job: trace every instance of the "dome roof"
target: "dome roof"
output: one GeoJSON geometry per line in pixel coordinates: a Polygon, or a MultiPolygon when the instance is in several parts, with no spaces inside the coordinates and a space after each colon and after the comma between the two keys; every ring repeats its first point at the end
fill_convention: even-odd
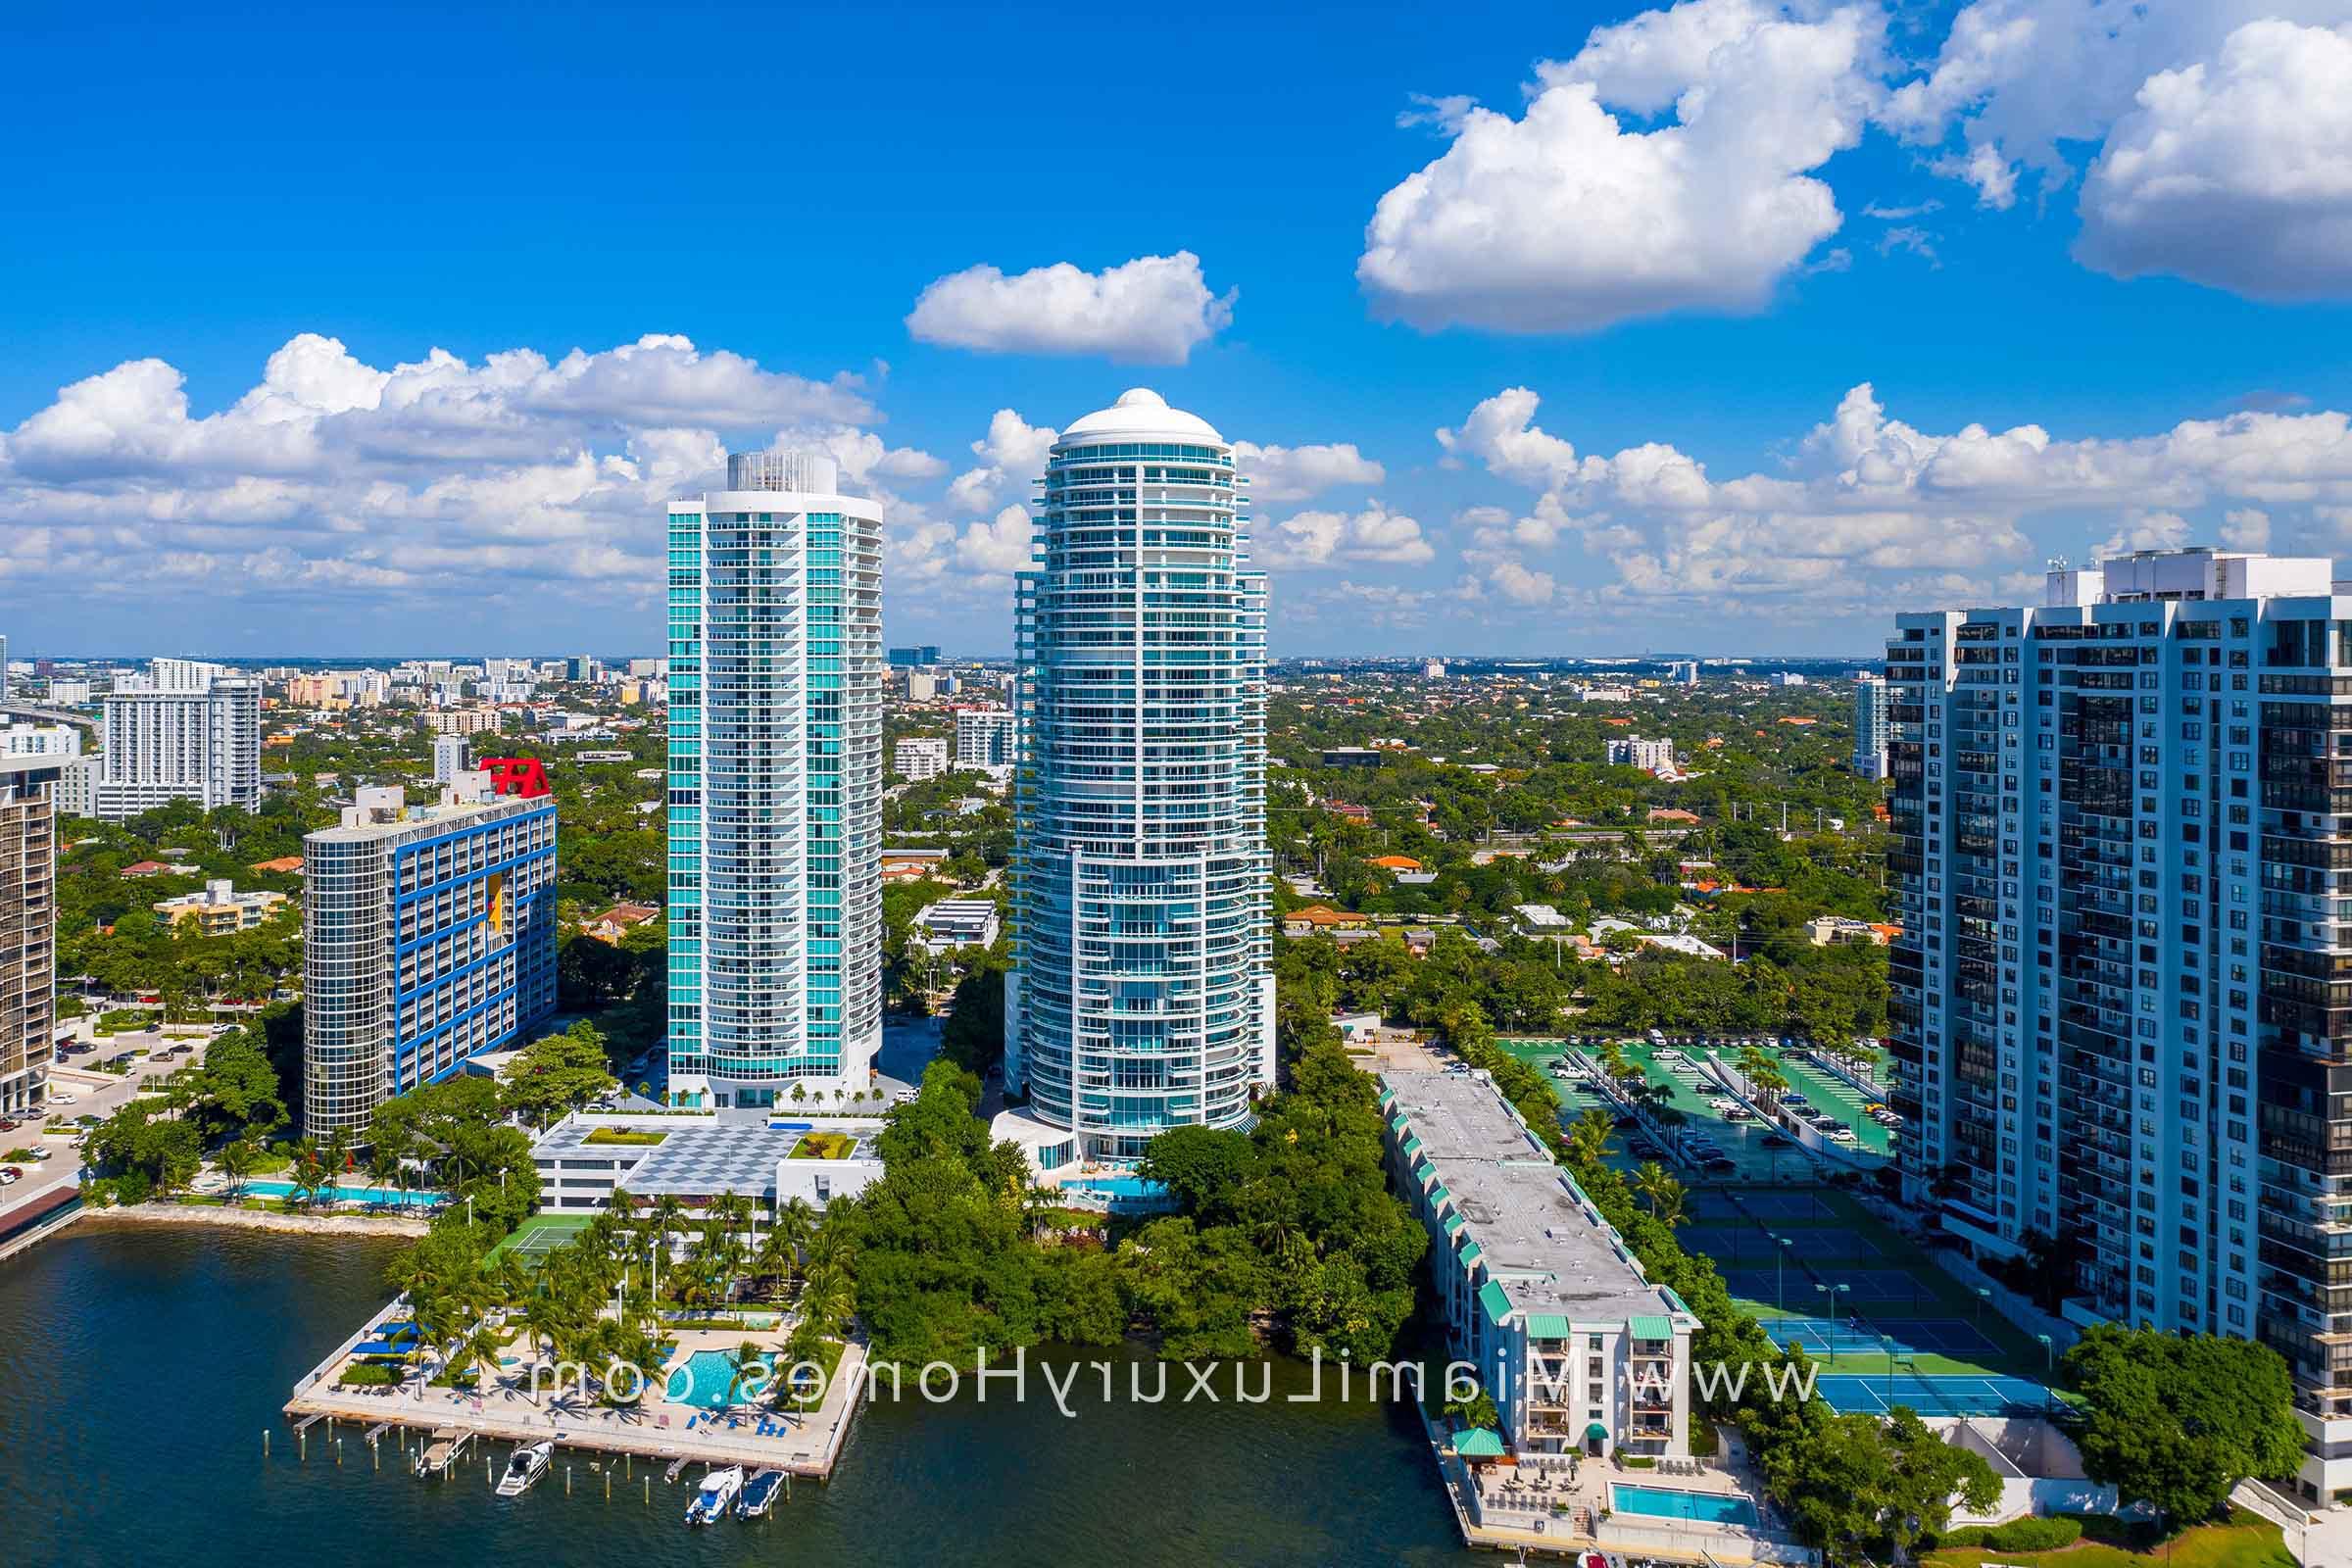
{"type": "Polygon", "coordinates": [[[1080,440],[1089,442],[1121,439],[1157,439],[1225,445],[1224,439],[1210,424],[1193,414],[1170,408],[1158,393],[1139,386],[1123,392],[1112,407],[1087,414],[1061,430],[1058,445],[1080,440]]]}

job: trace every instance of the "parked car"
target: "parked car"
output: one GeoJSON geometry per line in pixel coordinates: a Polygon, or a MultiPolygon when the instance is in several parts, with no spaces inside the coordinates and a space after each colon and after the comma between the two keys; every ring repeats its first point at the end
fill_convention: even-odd
{"type": "Polygon", "coordinates": [[[0,1186],[13,1185],[22,1178],[23,1172],[16,1166],[0,1167],[0,1186]]]}

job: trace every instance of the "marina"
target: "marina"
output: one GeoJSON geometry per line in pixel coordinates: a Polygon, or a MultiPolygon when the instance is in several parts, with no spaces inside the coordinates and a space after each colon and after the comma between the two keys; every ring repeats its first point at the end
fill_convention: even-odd
{"type": "Polygon", "coordinates": [[[1126,1568],[1385,1561],[1416,1568],[1466,1568],[1495,1560],[1463,1548],[1410,1410],[1361,1403],[1288,1403],[1308,1380],[1299,1362],[1275,1361],[1271,1403],[1085,1404],[1068,1420],[1048,1399],[928,1402],[879,1396],[864,1408],[829,1484],[778,1490],[760,1528],[687,1530],[680,1521],[705,1465],[638,1456],[557,1447],[546,1479],[520,1498],[497,1498],[482,1465],[504,1465],[512,1442],[480,1437],[441,1483],[417,1482],[402,1448],[430,1448],[434,1423],[393,1427],[372,1451],[363,1438],[384,1415],[317,1420],[299,1440],[279,1410],[288,1388],[385,1299],[378,1280],[396,1242],[127,1226],[75,1229],[0,1275],[0,1316],[18,1331],[0,1342],[0,1368],[24,1394],[0,1405],[0,1501],[20,1522],[15,1544],[24,1560],[72,1568],[136,1560],[169,1540],[175,1568],[245,1568],[264,1555],[347,1556],[364,1541],[370,1561],[396,1568],[480,1560],[624,1561],[650,1568],[779,1561],[779,1554],[879,1563],[986,1561],[1016,1554],[1117,1560],[1126,1568]],[[184,1345],[202,1367],[168,1390],[153,1378],[124,1376],[113,1347],[184,1345]],[[95,1421],[138,1441],[91,1446],[80,1435],[95,1421]],[[91,1485],[59,1489],[69,1472],[91,1485]]]}
{"type": "MultiPolygon", "coordinates": [[[[667,1463],[672,1478],[687,1464],[737,1465],[821,1480],[829,1476],[849,1434],[864,1370],[864,1345],[852,1338],[820,1403],[807,1413],[763,1410],[736,1385],[746,1381],[724,1370],[753,1329],[751,1319],[722,1329],[676,1330],[662,1375],[626,1404],[586,1397],[564,1382],[577,1370],[545,1366],[520,1336],[490,1386],[479,1391],[434,1385],[447,1369],[418,1346],[402,1299],[372,1313],[367,1324],[304,1375],[282,1409],[300,1433],[313,1421],[397,1429],[406,1445],[495,1441],[667,1463]],[[396,1385],[352,1387],[342,1380],[351,1368],[408,1359],[396,1385]]],[[[437,1466],[446,1471],[459,1456],[453,1449],[437,1466]]],[[[517,1493],[537,1481],[535,1474],[519,1483],[517,1493]]]]}

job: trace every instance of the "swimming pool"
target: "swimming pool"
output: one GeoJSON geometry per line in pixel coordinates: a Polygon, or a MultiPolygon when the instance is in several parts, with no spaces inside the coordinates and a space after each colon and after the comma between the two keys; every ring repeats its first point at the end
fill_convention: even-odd
{"type": "Polygon", "coordinates": [[[1114,1212],[1145,1212],[1176,1207],[1176,1200],[1167,1188],[1158,1183],[1132,1176],[1103,1175],[1082,1177],[1066,1181],[1062,1185],[1064,1192],[1096,1198],[1114,1212]]]}
{"type": "Polygon", "coordinates": [[[1745,1496],[1618,1483],[1611,1486],[1612,1505],[1617,1512],[1751,1528],[1758,1522],[1754,1504],[1745,1496]]]}
{"type": "MultiPolygon", "coordinates": [[[[355,1201],[383,1206],[405,1206],[427,1207],[437,1206],[446,1201],[445,1195],[435,1192],[419,1191],[402,1192],[396,1189],[340,1186],[319,1191],[320,1201],[355,1201]]],[[[284,1199],[298,1191],[294,1184],[284,1181],[248,1181],[243,1184],[243,1195],[284,1199]]]]}
{"type": "Polygon", "coordinates": [[[702,1350],[691,1353],[682,1365],[672,1370],[665,1380],[663,1393],[668,1401],[712,1410],[730,1402],[746,1404],[760,1389],[736,1381],[733,1353],[721,1350],[702,1350]],[[734,1397],[729,1399],[731,1384],[734,1397]]]}

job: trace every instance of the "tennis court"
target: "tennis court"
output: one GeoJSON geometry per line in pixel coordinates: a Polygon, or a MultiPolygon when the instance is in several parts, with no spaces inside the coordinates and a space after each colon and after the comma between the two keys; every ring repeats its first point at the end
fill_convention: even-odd
{"type": "Polygon", "coordinates": [[[1742,1212],[1764,1221],[1794,1221],[1837,1218],[1837,1212],[1828,1206],[1814,1191],[1767,1191],[1750,1190],[1736,1194],[1734,1212],[1742,1212]]]}
{"type": "Polygon", "coordinates": [[[1890,1268],[1819,1268],[1814,1269],[1822,1283],[1832,1288],[1845,1287],[1841,1294],[1851,1300],[1877,1302],[1910,1301],[1915,1302],[1933,1298],[1935,1292],[1910,1271],[1890,1268]]]}
{"type": "Polygon", "coordinates": [[[490,1252],[490,1259],[509,1253],[516,1256],[526,1267],[536,1268],[546,1255],[569,1244],[590,1221],[589,1214],[543,1214],[530,1218],[490,1252]]]}
{"type": "Polygon", "coordinates": [[[2048,1410],[2051,1394],[2040,1385],[2023,1378],[1987,1376],[1931,1375],[1900,1371],[1887,1375],[1822,1375],[1816,1380],[1815,1393],[1839,1413],[1884,1412],[1895,1405],[1906,1405],[1924,1415],[2038,1414],[2048,1410]]]}
{"type": "Polygon", "coordinates": [[[1765,1321],[1761,1326],[1776,1343],[1786,1348],[1799,1345],[1817,1354],[1885,1351],[1890,1345],[1896,1353],[1931,1353],[1964,1357],[1998,1354],[1996,1345],[1969,1322],[1947,1318],[1886,1318],[1861,1326],[1807,1317],[1789,1317],[1765,1321]]]}

